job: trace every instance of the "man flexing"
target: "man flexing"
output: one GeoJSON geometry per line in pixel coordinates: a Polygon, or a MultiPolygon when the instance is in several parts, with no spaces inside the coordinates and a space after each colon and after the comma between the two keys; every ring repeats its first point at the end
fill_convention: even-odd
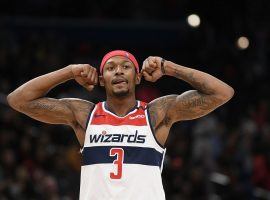
{"type": "Polygon", "coordinates": [[[232,98],[234,91],[230,86],[218,79],[204,72],[179,65],[159,57],[150,56],[143,63],[141,71],[135,58],[131,53],[121,50],[116,50],[105,55],[100,66],[100,77],[95,68],[87,64],[70,65],[56,71],[35,78],[27,82],[8,95],[7,99],[10,106],[16,110],[42,122],[53,124],[65,124],[72,127],[82,148],[83,162],[81,177],[80,199],[165,199],[160,173],[165,152],[164,146],[171,127],[175,122],[194,119],[204,116],[225,103],[232,98]],[[179,95],[171,95],[160,97],[147,104],[135,99],[135,86],[139,84],[142,76],[148,81],[154,82],[164,75],[175,77],[188,83],[194,88],[179,95]],[[95,104],[86,100],[74,98],[55,99],[44,96],[53,88],[71,79],[75,80],[89,91],[93,90],[97,82],[106,89],[106,101],[95,104]],[[110,138],[106,142],[103,138],[110,138]]]}

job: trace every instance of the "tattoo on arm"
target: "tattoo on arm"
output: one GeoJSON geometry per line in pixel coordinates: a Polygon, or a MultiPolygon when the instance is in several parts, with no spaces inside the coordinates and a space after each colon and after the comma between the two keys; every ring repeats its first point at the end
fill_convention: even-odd
{"type": "Polygon", "coordinates": [[[198,78],[194,77],[194,72],[189,72],[186,74],[181,74],[176,68],[174,72],[174,73],[177,78],[186,80],[188,82],[196,89],[201,92],[206,94],[210,94],[214,93],[214,90],[209,85],[209,80],[208,82],[206,81],[198,80],[198,78]]]}
{"type": "Polygon", "coordinates": [[[192,92],[190,92],[185,95],[183,95],[181,99],[179,98],[180,99],[179,103],[186,107],[190,108],[199,107],[197,106],[202,106],[207,103],[205,97],[202,95],[198,93],[200,92],[194,91],[192,92]]]}
{"type": "Polygon", "coordinates": [[[156,109],[152,107],[150,107],[149,110],[151,123],[154,129],[156,127],[157,119],[158,119],[157,114],[154,110],[156,109]]]}
{"type": "Polygon", "coordinates": [[[70,124],[76,121],[75,120],[74,114],[69,103],[61,99],[45,98],[46,97],[43,98],[39,98],[22,105],[21,108],[22,112],[29,116],[30,117],[35,119],[46,123],[57,124],[70,124]]]}
{"type": "Polygon", "coordinates": [[[197,90],[188,91],[178,96],[176,100],[174,108],[170,109],[170,116],[173,116],[174,121],[186,120],[193,119],[203,116],[209,113],[221,105],[228,101],[231,97],[233,93],[229,86],[223,82],[216,78],[211,75],[201,71],[181,66],[179,67],[176,66],[172,72],[172,76],[185,81],[194,87],[197,90]]]}
{"type": "Polygon", "coordinates": [[[215,96],[211,95],[203,94],[198,91],[194,90],[190,90],[182,94],[177,97],[175,107],[174,114],[176,121],[194,119],[203,116],[207,114],[216,108],[220,105],[220,100],[215,97],[215,96]]]}
{"type": "Polygon", "coordinates": [[[156,129],[164,125],[168,126],[169,125],[171,120],[169,116],[166,115],[167,111],[172,104],[172,102],[176,100],[177,95],[168,95],[170,96],[165,96],[157,99],[150,103],[149,106],[149,110],[152,127],[156,129]]]}
{"type": "Polygon", "coordinates": [[[159,98],[149,103],[149,111],[151,123],[154,129],[155,133],[158,136],[160,144],[164,145],[167,139],[169,132],[169,130],[172,124],[177,121],[193,119],[200,117],[210,112],[220,105],[220,101],[217,100],[215,96],[211,95],[203,94],[196,90],[192,90],[184,93],[180,95],[170,95],[159,98]]]}
{"type": "Polygon", "coordinates": [[[177,78],[185,81],[193,86],[197,90],[191,90],[184,93],[180,95],[171,95],[159,98],[155,100],[149,104],[149,108],[152,125],[156,128],[158,128],[165,125],[166,126],[170,125],[174,122],[184,120],[188,120],[198,118],[207,114],[226,102],[230,99],[233,93],[229,86],[223,82],[213,76],[201,71],[181,66],[172,66],[169,74],[177,78]]]}
{"type": "Polygon", "coordinates": [[[50,100],[43,98],[45,99],[38,99],[31,102],[28,107],[33,113],[38,114],[42,109],[42,112],[47,111],[54,111],[60,108],[58,107],[57,109],[57,105],[53,102],[50,100]]]}
{"type": "Polygon", "coordinates": [[[47,112],[51,112],[64,111],[69,108],[68,107],[66,103],[61,103],[61,100],[57,99],[47,98],[39,98],[41,99],[37,99],[30,102],[24,106],[24,110],[30,112],[31,112],[34,114],[38,114],[47,112]]]}

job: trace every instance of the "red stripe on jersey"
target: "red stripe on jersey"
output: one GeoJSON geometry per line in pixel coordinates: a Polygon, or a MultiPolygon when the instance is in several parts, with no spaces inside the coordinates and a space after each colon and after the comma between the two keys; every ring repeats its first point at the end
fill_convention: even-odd
{"type": "Polygon", "coordinates": [[[91,124],[94,125],[103,125],[101,124],[107,125],[111,125],[115,126],[126,125],[141,126],[145,126],[147,125],[147,121],[145,113],[145,111],[147,104],[143,102],[140,102],[140,104],[139,108],[134,108],[136,109],[135,113],[133,109],[133,111],[131,111],[131,113],[124,117],[118,117],[114,115],[108,111],[106,111],[103,109],[102,102],[101,102],[96,105],[97,107],[94,113],[93,114],[91,124]]]}

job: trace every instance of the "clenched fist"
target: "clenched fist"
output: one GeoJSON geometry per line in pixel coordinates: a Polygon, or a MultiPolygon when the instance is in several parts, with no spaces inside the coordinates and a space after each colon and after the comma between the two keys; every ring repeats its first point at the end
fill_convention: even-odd
{"type": "Polygon", "coordinates": [[[151,82],[155,82],[156,81],[161,77],[164,75],[164,74],[161,69],[161,64],[162,58],[160,57],[155,57],[151,56],[146,59],[145,60],[142,67],[141,72],[145,79],[146,80],[151,82]]]}
{"type": "Polygon", "coordinates": [[[93,90],[94,86],[98,84],[98,74],[96,70],[97,69],[93,67],[88,64],[73,64],[75,65],[70,65],[72,73],[74,78],[78,83],[84,87],[89,91],[93,90]]]}

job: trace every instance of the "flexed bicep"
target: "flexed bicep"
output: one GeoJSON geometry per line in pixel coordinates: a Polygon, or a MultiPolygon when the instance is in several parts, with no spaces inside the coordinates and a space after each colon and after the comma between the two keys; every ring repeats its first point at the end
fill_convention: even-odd
{"type": "Polygon", "coordinates": [[[22,112],[30,117],[42,122],[53,124],[65,124],[70,125],[74,120],[75,122],[75,117],[73,112],[70,106],[66,101],[62,99],[58,99],[43,97],[44,98],[39,98],[28,102],[22,105],[17,109],[15,110],[20,110],[18,111],[22,112]]]}
{"type": "Polygon", "coordinates": [[[155,100],[149,104],[149,110],[151,114],[151,120],[154,127],[158,128],[165,125],[165,126],[169,127],[175,122],[179,121],[196,119],[205,115],[216,109],[218,107],[225,103],[222,99],[215,95],[209,95],[201,93],[196,90],[190,90],[178,95],[170,95],[161,97],[155,100]]]}
{"type": "Polygon", "coordinates": [[[209,113],[214,110],[225,102],[218,98],[218,96],[214,95],[209,95],[198,92],[200,91],[194,90],[190,90],[186,92],[185,92],[180,95],[178,95],[170,108],[167,112],[167,116],[168,114],[174,123],[175,122],[185,120],[190,120],[198,118],[203,116],[209,113]]]}
{"type": "Polygon", "coordinates": [[[93,103],[85,100],[74,98],[68,98],[58,99],[43,97],[44,98],[39,98],[28,102],[22,105],[15,109],[20,111],[32,118],[33,118],[39,121],[51,124],[64,124],[69,125],[73,127],[75,123],[78,124],[84,128],[84,122],[94,105],[93,103]]]}

